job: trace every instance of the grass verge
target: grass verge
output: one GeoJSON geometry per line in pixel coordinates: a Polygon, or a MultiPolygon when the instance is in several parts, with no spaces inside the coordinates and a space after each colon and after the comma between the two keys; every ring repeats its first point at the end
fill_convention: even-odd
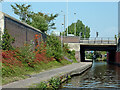
{"type": "Polygon", "coordinates": [[[55,60],[53,61],[52,61],[48,63],[47,64],[42,62],[38,65],[37,65],[35,69],[31,68],[25,69],[28,67],[23,67],[18,69],[23,71],[21,72],[23,73],[19,73],[19,70],[18,73],[15,74],[10,76],[4,77],[2,77],[2,85],[8,84],[8,83],[16,81],[23,79],[29,78],[30,76],[31,75],[36,74],[40,72],[42,72],[46,70],[50,70],[51,69],[56,68],[67,65],[67,64],[71,64],[72,63],[66,60],[62,60],[59,62],[55,60]]]}

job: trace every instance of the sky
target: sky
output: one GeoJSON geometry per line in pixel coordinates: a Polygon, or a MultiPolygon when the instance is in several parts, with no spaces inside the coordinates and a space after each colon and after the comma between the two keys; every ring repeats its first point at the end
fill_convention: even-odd
{"type": "MultiPolygon", "coordinates": [[[[91,37],[95,37],[96,36],[96,32],[99,32],[99,37],[114,37],[117,33],[118,35],[118,2],[67,2],[69,3],[65,2],[21,2],[24,3],[32,5],[31,10],[35,12],[40,12],[48,14],[52,14],[50,13],[57,14],[55,13],[59,14],[55,21],[57,29],[53,31],[63,31],[64,27],[63,29],[62,23],[64,23],[64,14],[65,16],[65,25],[66,27],[77,21],[78,19],[82,21],[84,25],[90,27],[91,32],[90,33],[91,37]],[[67,6],[68,4],[68,8],[67,10],[67,6]],[[76,15],[73,14],[76,13],[76,15]]],[[[15,15],[10,5],[13,4],[14,6],[14,2],[2,2],[2,12],[3,12],[15,18],[19,19],[19,16],[15,15]]],[[[22,3],[18,2],[16,3],[20,4],[22,3]]],[[[51,29],[50,31],[52,31],[51,29]]]]}

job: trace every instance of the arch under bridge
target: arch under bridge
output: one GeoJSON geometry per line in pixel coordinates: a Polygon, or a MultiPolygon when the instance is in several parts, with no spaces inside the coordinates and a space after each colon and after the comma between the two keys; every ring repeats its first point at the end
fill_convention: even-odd
{"type": "Polygon", "coordinates": [[[95,38],[97,37],[87,38],[81,38],[77,36],[76,37],[72,36],[67,36],[63,37],[59,37],[61,41],[62,42],[66,44],[67,43],[71,50],[75,50],[75,56],[79,63],[80,62],[84,62],[85,60],[85,51],[108,51],[109,53],[109,61],[113,62],[115,59],[117,47],[117,40],[118,42],[117,38],[107,37],[99,37],[95,38]]]}

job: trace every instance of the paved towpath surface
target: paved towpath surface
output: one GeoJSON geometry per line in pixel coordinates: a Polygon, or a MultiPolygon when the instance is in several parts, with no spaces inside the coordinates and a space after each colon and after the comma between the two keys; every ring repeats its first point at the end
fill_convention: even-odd
{"type": "Polygon", "coordinates": [[[78,73],[78,70],[81,74],[84,70],[85,72],[85,69],[89,68],[92,64],[92,62],[81,62],[79,63],[74,63],[69,65],[54,69],[38,73],[39,74],[31,75],[31,77],[23,80],[18,80],[20,81],[13,82],[9,84],[3,85],[2,88],[24,88],[29,86],[35,83],[40,83],[41,81],[48,80],[52,77],[55,76],[62,74],[64,75],[64,74],[72,72],[75,73],[77,72],[73,72],[77,70],[78,73]]]}

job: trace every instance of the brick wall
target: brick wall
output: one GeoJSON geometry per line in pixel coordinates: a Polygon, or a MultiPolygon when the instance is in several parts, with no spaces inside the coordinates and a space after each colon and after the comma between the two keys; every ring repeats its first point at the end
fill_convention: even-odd
{"type": "MultiPolygon", "coordinates": [[[[15,47],[19,47],[23,46],[25,42],[30,43],[31,41],[34,41],[34,38],[36,34],[40,34],[42,37],[39,39],[39,43],[41,40],[40,39],[41,39],[45,40],[46,38],[46,34],[43,33],[30,26],[19,21],[14,19],[15,18],[13,18],[6,16],[5,17],[5,27],[8,31],[11,36],[15,38],[15,43],[12,45],[15,47]]],[[[31,42],[33,43],[35,42],[31,42]]]]}
{"type": "Polygon", "coordinates": [[[116,63],[120,64],[120,52],[116,52],[116,63]]]}
{"type": "MultiPolygon", "coordinates": [[[[75,36],[77,37],[70,36],[66,37],[67,36],[63,37],[62,38],[64,39],[62,39],[64,43],[79,43],[80,41],[79,37],[75,36]]],[[[59,37],[60,41],[61,39],[61,37],[59,37]]]]}

